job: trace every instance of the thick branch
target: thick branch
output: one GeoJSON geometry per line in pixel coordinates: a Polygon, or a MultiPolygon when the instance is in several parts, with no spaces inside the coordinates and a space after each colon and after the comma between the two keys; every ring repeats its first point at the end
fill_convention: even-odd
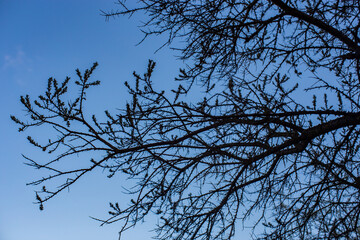
{"type": "Polygon", "coordinates": [[[281,9],[289,15],[290,15],[304,21],[321,29],[335,37],[344,43],[350,48],[354,51],[360,56],[360,46],[359,46],[353,41],[348,37],[340,31],[333,27],[316,18],[305,13],[297,9],[291,7],[284,3],[283,1],[279,0],[269,0],[272,2],[281,9]]]}

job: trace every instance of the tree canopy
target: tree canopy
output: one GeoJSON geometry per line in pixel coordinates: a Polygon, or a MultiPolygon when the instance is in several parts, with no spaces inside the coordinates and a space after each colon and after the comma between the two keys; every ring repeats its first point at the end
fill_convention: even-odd
{"type": "Polygon", "coordinates": [[[107,120],[101,122],[94,116],[89,118],[86,109],[86,91],[101,82],[90,80],[97,63],[83,73],[77,70],[78,80],[73,82],[67,77],[62,83],[50,77],[46,92],[35,100],[26,95],[20,98],[27,112],[26,120],[12,116],[21,131],[31,127],[52,127],[54,133],[46,143],[38,142],[35,137],[28,137],[29,142],[50,154],[46,163],[26,157],[29,165],[46,172],[46,176],[31,183],[41,187],[36,194],[37,202],[42,210],[44,204],[96,168],[104,168],[110,175],[124,174],[137,183],[128,193],[134,197],[127,205],[110,203],[109,219],[101,220],[104,224],[120,222],[122,232],[144,219],[149,214],[157,214],[160,220],[156,230],[158,239],[232,239],[236,231],[241,230],[241,222],[256,217],[254,239],[360,239],[360,164],[359,160],[360,90],[360,47],[359,42],[360,2],[353,0],[198,0],[142,0],[130,9],[125,1],[119,1],[119,10],[104,12],[104,16],[111,17],[144,13],[147,17],[141,29],[145,35],[167,35],[164,45],[172,47],[188,65],[178,75],[179,87],[168,93],[154,87],[151,80],[156,63],[150,60],[144,75],[134,73],[134,83],[125,83],[130,95],[129,102],[117,112],[105,111],[107,120]],[[94,158],[84,160],[82,167],[78,168],[63,160],[74,156],[94,152],[94,158]],[[67,96],[68,87],[80,88],[79,96],[67,96]],[[192,93],[202,97],[196,102],[189,100],[192,93]],[[58,168],[58,162],[63,162],[62,168],[58,168]]]}

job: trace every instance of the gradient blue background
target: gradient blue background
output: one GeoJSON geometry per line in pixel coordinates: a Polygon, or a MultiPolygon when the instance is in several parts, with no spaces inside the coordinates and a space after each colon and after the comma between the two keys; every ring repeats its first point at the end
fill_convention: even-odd
{"type": "MultiPolygon", "coordinates": [[[[127,201],[127,197],[123,195],[121,186],[129,184],[120,175],[109,180],[105,173],[95,172],[80,181],[71,188],[46,204],[45,211],[39,211],[38,206],[33,204],[35,197],[34,193],[35,187],[25,185],[26,183],[41,177],[44,173],[25,166],[21,153],[34,158],[46,158],[49,157],[28,144],[26,136],[33,131],[18,134],[16,125],[10,120],[9,115],[13,114],[21,118],[24,114],[19,99],[20,95],[29,94],[34,97],[44,92],[49,77],[53,76],[62,81],[67,75],[74,77],[76,68],[84,69],[91,66],[93,62],[98,61],[100,65],[93,77],[102,81],[102,85],[89,94],[91,111],[100,112],[104,109],[114,110],[126,101],[126,92],[123,86],[125,80],[132,81],[132,72],[136,70],[141,73],[145,70],[149,57],[159,63],[154,76],[155,85],[161,88],[169,88],[182,62],[175,61],[174,52],[166,48],[154,54],[166,39],[165,37],[152,38],[137,46],[143,35],[137,28],[144,16],[136,16],[130,19],[125,17],[106,20],[100,13],[100,9],[109,10],[117,8],[113,0],[0,0],[0,146],[1,150],[0,185],[0,240],[69,240],[82,239],[93,240],[104,239],[108,240],[117,239],[118,224],[99,227],[99,223],[89,218],[89,216],[106,218],[109,201],[127,201]]],[[[156,220],[150,217],[147,222],[123,235],[123,239],[150,239],[155,234],[149,231],[156,220]]],[[[47,132],[39,129],[36,134],[46,136],[47,132]]]]}
{"type": "MultiPolygon", "coordinates": [[[[178,69],[184,64],[173,57],[176,53],[166,48],[154,53],[166,40],[166,35],[149,39],[138,46],[135,45],[144,37],[137,27],[145,20],[144,15],[136,16],[130,19],[124,17],[107,20],[100,14],[100,9],[105,10],[115,9],[114,0],[0,0],[0,154],[0,240],[77,240],[81,239],[92,240],[117,240],[119,225],[115,224],[102,227],[88,216],[107,218],[108,201],[118,201],[125,205],[129,198],[122,193],[122,186],[131,186],[121,175],[110,179],[100,171],[90,174],[72,186],[69,192],[64,192],[45,205],[45,211],[39,211],[38,206],[31,203],[35,200],[34,187],[25,184],[44,175],[44,173],[25,166],[21,153],[36,159],[49,157],[28,144],[26,136],[33,131],[18,134],[16,125],[10,119],[10,114],[20,117],[24,114],[19,99],[20,95],[29,94],[33,97],[43,93],[47,84],[47,80],[51,75],[62,81],[67,75],[74,77],[76,68],[83,70],[91,66],[93,62],[98,61],[100,65],[93,77],[102,81],[102,85],[89,93],[88,110],[92,113],[101,113],[104,108],[114,112],[117,107],[121,108],[128,98],[123,83],[127,80],[131,82],[134,69],[140,73],[144,72],[149,58],[158,62],[153,79],[156,88],[168,89],[175,85],[174,80],[178,69]]],[[[149,215],[146,222],[125,233],[122,239],[136,239],[147,240],[154,236],[155,232],[150,232],[157,219],[149,215]]],[[[312,101],[313,99],[300,90],[298,96],[303,103],[312,101]]],[[[236,236],[240,239],[248,239],[248,229],[242,232],[238,227],[240,233],[236,236]]],[[[311,84],[316,80],[306,78],[312,81],[298,81],[302,84],[311,84]]],[[[47,131],[39,129],[37,135],[46,136],[47,131]]],[[[128,4],[135,4],[136,0],[128,0],[128,4]]],[[[330,101],[337,99],[330,97],[330,101]]],[[[305,79],[304,75],[300,78],[305,79]]]]}

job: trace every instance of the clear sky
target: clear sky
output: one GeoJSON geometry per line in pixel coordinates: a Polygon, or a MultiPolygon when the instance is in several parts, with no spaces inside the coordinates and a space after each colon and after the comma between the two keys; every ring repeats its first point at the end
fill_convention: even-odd
{"type": "MultiPolygon", "coordinates": [[[[105,173],[99,171],[85,177],[71,187],[70,191],[64,192],[45,204],[45,211],[40,211],[37,205],[33,204],[35,200],[34,186],[26,186],[27,183],[42,177],[45,173],[32,169],[24,164],[25,160],[21,154],[37,159],[45,159],[49,156],[31,146],[26,139],[27,134],[45,136],[49,132],[40,130],[18,133],[16,124],[10,120],[10,113],[22,119],[24,112],[19,100],[21,95],[37,96],[45,91],[48,77],[54,77],[62,81],[66,76],[75,77],[75,68],[82,70],[91,66],[94,61],[99,62],[99,66],[94,75],[94,80],[101,80],[102,84],[89,93],[88,111],[101,114],[106,109],[112,111],[122,107],[127,99],[124,81],[132,81],[132,71],[144,72],[149,58],[155,60],[157,65],[153,78],[156,88],[167,89],[173,86],[177,71],[184,64],[175,58],[176,53],[166,48],[156,51],[166,40],[166,36],[153,37],[138,45],[143,36],[138,28],[145,15],[135,16],[130,19],[123,17],[106,20],[101,14],[100,10],[109,10],[117,8],[113,0],[0,0],[0,162],[0,240],[116,240],[118,235],[119,224],[113,224],[99,228],[100,224],[89,217],[107,218],[109,201],[127,202],[128,198],[122,192],[122,186],[130,185],[121,175],[108,179],[105,173]]],[[[149,231],[156,222],[156,218],[149,216],[145,223],[124,234],[122,240],[149,240],[156,234],[149,231]]],[[[299,91],[299,97],[302,103],[311,102],[312,98],[299,91]]],[[[301,84],[312,84],[314,79],[301,84]]],[[[246,236],[245,230],[238,236],[246,236]]],[[[131,5],[137,0],[128,0],[131,5]]]]}
{"type": "MultiPolygon", "coordinates": [[[[35,197],[34,192],[35,188],[25,184],[44,174],[24,165],[22,154],[35,158],[48,158],[26,142],[27,133],[17,133],[17,127],[9,118],[11,113],[21,118],[23,112],[19,99],[20,95],[29,94],[33,97],[43,93],[50,75],[62,81],[67,75],[74,76],[76,68],[84,69],[91,66],[93,62],[98,61],[99,67],[94,77],[102,81],[102,85],[89,95],[91,106],[95,111],[107,108],[111,111],[125,102],[123,82],[132,79],[131,74],[135,70],[141,73],[145,70],[148,59],[153,59],[158,63],[154,78],[155,85],[166,87],[172,82],[181,63],[176,61],[172,51],[165,49],[155,54],[155,50],[164,42],[164,38],[149,39],[139,46],[135,45],[144,37],[137,27],[140,23],[137,17],[129,19],[125,17],[112,19],[106,22],[99,9],[110,10],[116,7],[113,0],[0,0],[0,103],[0,146],[1,150],[0,185],[0,240],[76,240],[80,239],[93,240],[103,239],[108,240],[116,239],[119,226],[115,224],[99,228],[99,223],[88,217],[106,217],[109,201],[125,201],[126,197],[121,194],[121,185],[126,183],[120,176],[110,179],[100,172],[91,175],[76,184],[69,192],[65,192],[45,205],[45,210],[40,212],[37,205],[33,204],[35,197]]],[[[156,220],[149,218],[148,222],[124,235],[124,239],[150,239],[154,234],[147,231],[156,220]]],[[[38,135],[47,134],[39,130],[38,135]]]]}

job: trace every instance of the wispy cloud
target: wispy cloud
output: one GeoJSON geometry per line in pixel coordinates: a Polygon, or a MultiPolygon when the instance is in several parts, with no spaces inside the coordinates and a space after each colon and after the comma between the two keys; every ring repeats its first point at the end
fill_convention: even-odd
{"type": "Polygon", "coordinates": [[[32,66],[31,68],[32,63],[31,58],[28,57],[21,47],[18,47],[13,53],[0,56],[0,75],[4,79],[15,82],[17,85],[22,86],[26,86],[26,81],[24,80],[32,70],[32,66]]]}
{"type": "Polygon", "coordinates": [[[28,59],[26,56],[25,52],[20,48],[18,48],[15,54],[7,54],[3,56],[3,63],[1,69],[4,70],[11,68],[25,67],[23,66],[26,65],[27,65],[28,59]]]}

